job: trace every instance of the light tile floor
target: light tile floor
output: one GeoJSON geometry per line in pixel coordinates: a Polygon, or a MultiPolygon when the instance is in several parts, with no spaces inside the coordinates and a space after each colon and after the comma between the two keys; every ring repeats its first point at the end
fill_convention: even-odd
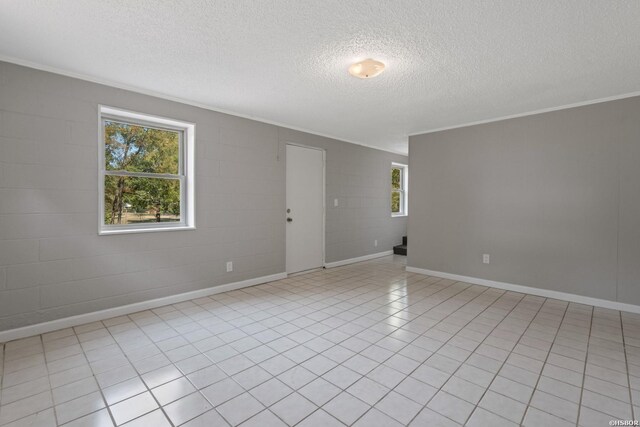
{"type": "Polygon", "coordinates": [[[221,426],[232,425],[255,426],[457,426],[543,426],[558,425],[607,426],[612,419],[638,418],[640,395],[640,316],[404,272],[403,257],[386,257],[371,261],[297,276],[288,279],[67,329],[0,345],[1,359],[0,426],[221,426]]]}

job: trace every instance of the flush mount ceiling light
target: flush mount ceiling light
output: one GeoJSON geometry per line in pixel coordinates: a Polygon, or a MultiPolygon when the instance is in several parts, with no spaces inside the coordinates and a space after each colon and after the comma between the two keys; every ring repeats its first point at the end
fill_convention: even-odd
{"type": "Polygon", "coordinates": [[[349,72],[352,76],[357,77],[362,79],[366,79],[374,77],[382,73],[385,68],[385,64],[379,61],[370,58],[359,62],[355,63],[349,67],[349,72]]]}

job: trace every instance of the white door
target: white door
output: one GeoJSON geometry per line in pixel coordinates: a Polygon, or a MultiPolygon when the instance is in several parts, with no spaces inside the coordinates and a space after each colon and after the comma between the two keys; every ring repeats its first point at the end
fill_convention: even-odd
{"type": "Polygon", "coordinates": [[[286,221],[286,267],[288,274],[322,267],[324,260],[324,151],[318,149],[308,148],[292,145],[286,145],[286,200],[287,204],[286,221]]]}

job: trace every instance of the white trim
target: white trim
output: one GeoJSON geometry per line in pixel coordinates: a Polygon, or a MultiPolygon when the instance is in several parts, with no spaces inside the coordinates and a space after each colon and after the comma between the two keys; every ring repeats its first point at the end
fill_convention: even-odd
{"type": "Polygon", "coordinates": [[[407,156],[407,152],[391,150],[376,146],[323,133],[305,128],[294,126],[279,122],[216,107],[206,104],[200,103],[150,90],[141,88],[136,86],[119,83],[106,79],[69,71],[5,55],[0,54],[0,61],[60,75],[90,82],[137,93],[212,111],[276,126],[307,133],[373,149],[400,155],[407,156]]]}
{"type": "Polygon", "coordinates": [[[98,235],[106,235],[183,230],[192,230],[196,228],[195,223],[195,123],[142,113],[99,104],[98,109],[98,221],[99,226],[98,235]],[[105,225],[104,182],[107,175],[114,176],[143,176],[160,179],[175,179],[180,181],[180,222],[166,223],[114,225],[105,225]],[[178,174],[167,174],[133,173],[125,171],[107,171],[105,165],[105,157],[104,124],[105,120],[121,121],[137,125],[147,126],[179,132],[179,167],[178,174]]]}
{"type": "Polygon", "coordinates": [[[332,268],[346,265],[378,258],[390,255],[394,255],[392,250],[387,251],[381,252],[363,256],[359,257],[342,260],[328,263],[325,263],[325,268],[332,268]]]}
{"type": "Polygon", "coordinates": [[[112,230],[103,230],[98,233],[102,236],[108,235],[131,234],[149,233],[158,232],[181,231],[185,231],[196,230],[196,226],[176,225],[168,225],[164,227],[132,228],[120,228],[112,230]]]}
{"type": "Polygon", "coordinates": [[[432,276],[479,285],[491,287],[505,290],[561,300],[582,304],[634,313],[640,313],[640,306],[636,305],[596,298],[557,291],[526,286],[460,275],[407,266],[405,271],[409,272],[432,276]]]}
{"type": "Polygon", "coordinates": [[[148,124],[151,128],[155,125],[160,125],[159,129],[172,129],[178,131],[188,128],[192,131],[195,126],[195,123],[182,120],[171,119],[167,117],[144,113],[136,112],[128,109],[104,105],[100,104],[98,107],[102,117],[109,118],[116,120],[132,120],[136,125],[139,121],[143,124],[148,124]]]}
{"type": "MultiPolygon", "coordinates": [[[[123,84],[106,79],[68,71],[59,68],[0,54],[0,61],[77,79],[137,93],[212,111],[252,120],[259,122],[336,140],[385,152],[406,156],[408,152],[388,149],[312,130],[258,117],[216,107],[161,93],[156,91],[145,89],[131,85],[123,84]]],[[[627,93],[569,104],[510,115],[503,116],[428,130],[413,132],[406,135],[408,137],[488,123],[560,110],[640,96],[640,91],[627,93]]]]}
{"type": "Polygon", "coordinates": [[[6,342],[79,325],[143,311],[198,298],[266,283],[287,278],[287,274],[285,272],[246,280],[178,294],[117,307],[78,315],[4,331],[0,331],[0,343],[6,342]]]}
{"type": "Polygon", "coordinates": [[[639,96],[640,96],[640,91],[639,91],[590,100],[584,101],[536,110],[493,118],[444,127],[429,130],[414,132],[407,135],[409,137],[455,129],[495,122],[516,118],[524,117],[556,111],[574,108],[618,100],[639,96]]]}
{"type": "MultiPolygon", "coordinates": [[[[408,217],[408,166],[409,165],[395,162],[392,162],[391,169],[398,168],[402,170],[401,174],[402,186],[399,192],[401,193],[402,204],[401,211],[396,213],[391,212],[391,218],[400,217],[408,217]]],[[[393,187],[391,187],[390,194],[394,192],[393,187]]],[[[391,203],[388,205],[391,206],[391,203]]],[[[390,185],[392,184],[390,181],[390,185]]]]}

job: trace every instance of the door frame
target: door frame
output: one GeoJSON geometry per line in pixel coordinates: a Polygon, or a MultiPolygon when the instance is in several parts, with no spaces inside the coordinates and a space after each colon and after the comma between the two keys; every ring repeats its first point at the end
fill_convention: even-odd
{"type": "MultiPolygon", "coordinates": [[[[326,268],[326,149],[298,143],[295,142],[285,141],[285,162],[289,161],[286,155],[286,147],[289,145],[309,149],[317,150],[322,152],[322,160],[323,162],[322,169],[322,222],[321,226],[322,230],[322,262],[319,268],[326,268]]],[[[287,215],[286,211],[287,207],[287,194],[286,187],[288,177],[286,173],[286,162],[285,164],[285,219],[287,215]]],[[[287,270],[287,260],[286,235],[287,230],[285,227],[285,270],[287,270]]],[[[287,275],[294,274],[298,273],[290,273],[287,271],[287,275]]],[[[286,228],[286,221],[285,226],[286,228]]]]}

